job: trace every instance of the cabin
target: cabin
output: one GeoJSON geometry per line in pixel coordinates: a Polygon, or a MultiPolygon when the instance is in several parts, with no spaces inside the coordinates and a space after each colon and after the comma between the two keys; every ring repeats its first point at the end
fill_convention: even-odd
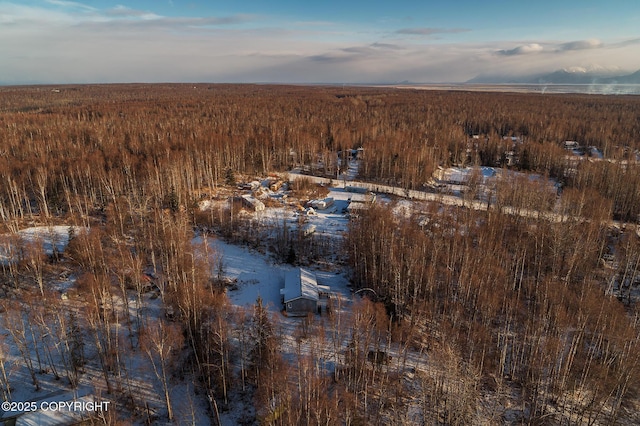
{"type": "Polygon", "coordinates": [[[315,274],[303,268],[297,268],[290,271],[286,272],[284,286],[281,290],[281,298],[288,316],[305,316],[311,313],[321,312],[323,307],[326,309],[326,305],[329,298],[330,287],[319,285],[315,274]]]}

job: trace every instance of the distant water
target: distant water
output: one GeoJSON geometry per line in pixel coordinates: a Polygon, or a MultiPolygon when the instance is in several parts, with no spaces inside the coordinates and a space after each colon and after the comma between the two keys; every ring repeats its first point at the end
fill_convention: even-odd
{"type": "Polygon", "coordinates": [[[551,93],[572,93],[587,94],[610,95],[640,95],[640,84],[583,84],[566,85],[556,84],[550,84],[548,85],[524,85],[530,88],[530,92],[551,93]]]}
{"type": "Polygon", "coordinates": [[[640,95],[640,84],[473,84],[469,83],[453,84],[410,84],[394,85],[392,87],[432,90],[446,90],[479,91],[511,92],[534,93],[570,93],[583,94],[606,95],[640,95]]]}

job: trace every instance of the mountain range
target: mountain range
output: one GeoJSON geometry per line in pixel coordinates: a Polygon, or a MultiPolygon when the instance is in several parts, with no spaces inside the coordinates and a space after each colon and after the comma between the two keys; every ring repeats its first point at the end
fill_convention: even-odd
{"type": "Polygon", "coordinates": [[[582,85],[601,84],[605,85],[614,84],[640,84],[640,70],[631,74],[615,75],[611,73],[596,72],[586,71],[581,69],[577,70],[569,70],[563,69],[551,73],[525,76],[487,75],[480,75],[466,82],[472,84],[557,84],[566,85],[577,84],[582,85]]]}

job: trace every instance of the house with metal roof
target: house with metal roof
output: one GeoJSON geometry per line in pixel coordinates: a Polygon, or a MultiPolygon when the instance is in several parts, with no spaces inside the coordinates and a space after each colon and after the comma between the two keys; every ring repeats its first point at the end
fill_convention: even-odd
{"type": "Polygon", "coordinates": [[[305,316],[310,313],[315,313],[321,311],[323,306],[326,308],[326,303],[329,297],[330,288],[327,286],[318,285],[316,275],[312,272],[302,268],[297,268],[285,273],[285,281],[284,286],[281,290],[282,301],[288,316],[305,316]]]}

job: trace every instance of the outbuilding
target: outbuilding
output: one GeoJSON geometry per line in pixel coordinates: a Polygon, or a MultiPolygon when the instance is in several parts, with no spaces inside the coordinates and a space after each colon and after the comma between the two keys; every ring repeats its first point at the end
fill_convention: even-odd
{"type": "Polygon", "coordinates": [[[312,200],[307,203],[309,207],[311,207],[315,209],[316,210],[324,210],[334,205],[334,200],[331,196],[321,200],[312,200]]]}
{"type": "Polygon", "coordinates": [[[243,195],[240,199],[244,207],[257,212],[260,212],[265,210],[265,205],[261,201],[256,198],[252,196],[247,194],[248,195],[243,195]]]}

